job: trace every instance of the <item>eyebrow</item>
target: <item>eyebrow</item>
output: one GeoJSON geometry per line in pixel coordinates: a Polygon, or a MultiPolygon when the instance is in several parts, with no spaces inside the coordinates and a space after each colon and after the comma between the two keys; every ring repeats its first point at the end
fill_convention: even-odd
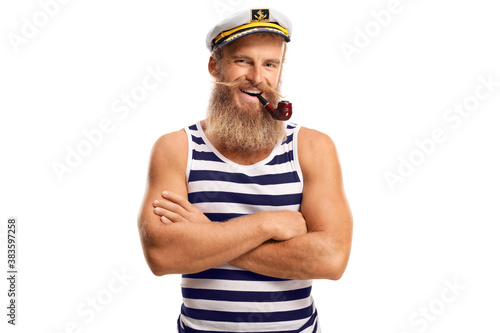
{"type": "MultiPolygon", "coordinates": [[[[253,60],[251,57],[241,54],[233,54],[231,57],[231,59],[240,59],[253,60]]],[[[266,62],[277,64],[281,64],[281,60],[279,59],[272,58],[270,59],[266,59],[266,62]]]]}

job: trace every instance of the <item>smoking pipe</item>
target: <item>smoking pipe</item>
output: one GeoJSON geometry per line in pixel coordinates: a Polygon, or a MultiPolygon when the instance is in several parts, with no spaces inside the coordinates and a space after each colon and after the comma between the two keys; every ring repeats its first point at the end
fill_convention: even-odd
{"type": "Polygon", "coordinates": [[[278,108],[275,108],[265,99],[261,96],[261,94],[256,95],[256,96],[262,104],[271,115],[274,119],[278,120],[283,121],[289,120],[292,114],[292,105],[293,104],[288,101],[280,101],[277,107],[278,108]]]}

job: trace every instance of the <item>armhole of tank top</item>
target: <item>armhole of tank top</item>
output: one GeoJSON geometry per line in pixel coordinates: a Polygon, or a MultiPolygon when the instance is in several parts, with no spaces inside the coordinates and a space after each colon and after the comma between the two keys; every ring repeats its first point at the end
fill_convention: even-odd
{"type": "Polygon", "coordinates": [[[186,166],[186,170],[185,172],[186,176],[185,180],[186,184],[187,187],[190,174],[192,162],[192,157],[193,145],[191,137],[191,131],[188,126],[184,129],[186,133],[188,142],[188,156],[186,166]]]}
{"type": "Polygon", "coordinates": [[[298,134],[301,127],[300,125],[297,125],[293,131],[295,139],[294,141],[293,139],[293,148],[294,160],[295,168],[298,174],[300,180],[303,185],[304,181],[303,183],[303,177],[300,165],[298,150],[298,134]]]}

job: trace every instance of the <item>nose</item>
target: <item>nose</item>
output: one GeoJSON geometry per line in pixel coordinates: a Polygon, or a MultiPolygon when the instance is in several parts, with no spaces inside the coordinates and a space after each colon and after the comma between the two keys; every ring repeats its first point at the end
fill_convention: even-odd
{"type": "Polygon", "coordinates": [[[255,85],[257,85],[261,83],[262,81],[262,69],[261,67],[257,65],[253,65],[249,70],[249,71],[246,76],[248,81],[249,81],[255,85]]]}

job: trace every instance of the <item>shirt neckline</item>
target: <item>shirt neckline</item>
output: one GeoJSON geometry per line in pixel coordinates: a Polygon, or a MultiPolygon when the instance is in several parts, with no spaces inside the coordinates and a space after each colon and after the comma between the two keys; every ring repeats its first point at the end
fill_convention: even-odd
{"type": "Polygon", "coordinates": [[[276,155],[277,151],[281,145],[281,140],[278,140],[276,144],[270,154],[264,159],[256,163],[249,165],[245,165],[237,163],[227,158],[221,153],[216,149],[207,137],[201,125],[201,121],[196,122],[196,126],[202,138],[205,143],[214,154],[220,159],[226,163],[235,167],[245,169],[250,169],[264,165],[270,162],[276,155]]]}

